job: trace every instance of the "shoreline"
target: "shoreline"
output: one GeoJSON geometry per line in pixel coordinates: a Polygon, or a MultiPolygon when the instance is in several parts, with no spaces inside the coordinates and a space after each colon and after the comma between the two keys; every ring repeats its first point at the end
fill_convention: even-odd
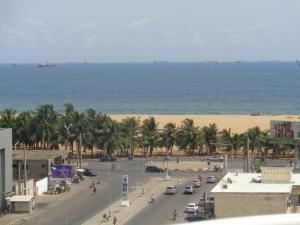
{"type": "Polygon", "coordinates": [[[218,114],[214,115],[208,114],[210,115],[169,115],[161,114],[163,115],[141,114],[107,114],[113,119],[119,122],[123,119],[127,117],[139,117],[141,124],[144,119],[153,116],[159,124],[158,123],[159,128],[163,128],[164,125],[170,122],[176,123],[176,126],[180,126],[182,121],[187,118],[193,119],[196,126],[202,127],[210,124],[211,123],[216,123],[219,131],[224,129],[228,129],[230,128],[233,133],[243,133],[248,129],[257,126],[259,126],[261,130],[270,130],[270,120],[296,121],[300,121],[300,115],[238,115],[220,115],[218,114]]]}

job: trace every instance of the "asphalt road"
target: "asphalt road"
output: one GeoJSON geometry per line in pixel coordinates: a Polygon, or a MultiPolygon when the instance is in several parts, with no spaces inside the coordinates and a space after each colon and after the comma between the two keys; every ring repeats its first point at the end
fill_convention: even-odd
{"type": "MultiPolygon", "coordinates": [[[[88,163],[88,167],[93,169],[97,172],[101,179],[101,187],[97,188],[97,193],[93,196],[88,182],[78,185],[86,185],[82,192],[71,197],[66,201],[62,200],[54,204],[44,205],[36,205],[39,209],[25,221],[14,224],[21,225],[64,225],[66,224],[79,225],[100,211],[109,206],[110,200],[113,202],[121,198],[121,177],[124,173],[129,175],[129,192],[137,188],[141,188],[142,184],[150,179],[150,176],[157,176],[160,174],[145,174],[143,168],[143,159],[134,159],[133,161],[119,160],[115,165],[115,170],[111,171],[111,163],[104,162],[100,162],[97,160],[83,160],[88,163]]],[[[155,218],[155,224],[161,224],[166,222],[172,216],[172,206],[176,206],[178,210],[184,209],[187,203],[190,202],[196,198],[199,199],[198,193],[196,196],[186,196],[179,194],[176,196],[163,196],[152,206],[147,207],[128,224],[141,224],[141,219],[140,215],[143,215],[143,221],[147,219],[147,223],[142,224],[152,224],[151,221],[155,218]],[[153,216],[147,216],[148,214],[153,216]],[[151,209],[155,212],[154,214],[151,209]]],[[[172,174],[173,177],[196,178],[199,172],[176,172],[172,174]]],[[[186,158],[182,158],[179,160],[205,160],[205,157],[187,157],[186,158]]],[[[286,164],[286,161],[278,161],[267,161],[267,164],[271,165],[286,164]]],[[[234,159],[234,165],[239,168],[242,163],[242,159],[234,159]]],[[[162,158],[151,158],[150,161],[162,160],[162,158]]],[[[205,185],[200,191],[206,189],[205,185]]],[[[64,193],[60,197],[65,198],[64,193]]],[[[176,160],[176,158],[172,158],[171,160],[176,160]]]]}
{"type": "MultiPolygon", "coordinates": [[[[95,170],[101,178],[101,185],[97,189],[96,195],[95,193],[94,195],[89,187],[89,182],[86,182],[86,187],[83,192],[70,198],[66,201],[61,201],[53,207],[49,206],[41,209],[34,215],[27,220],[15,224],[30,225],[66,225],[64,224],[80,225],[98,212],[109,206],[111,200],[113,202],[121,198],[121,178],[123,174],[129,174],[129,187],[130,191],[141,187],[142,183],[150,179],[151,174],[145,174],[143,171],[143,165],[142,160],[127,161],[123,161],[115,163],[115,169],[111,172],[111,163],[105,163],[94,160],[88,160],[88,167],[95,170]]],[[[65,198],[64,193],[60,197],[65,198]]],[[[156,177],[159,174],[155,174],[156,177]]]]}
{"type": "MultiPolygon", "coordinates": [[[[198,203],[204,192],[209,193],[210,191],[216,184],[208,184],[203,182],[202,186],[196,189],[196,194],[192,195],[187,195],[183,194],[184,187],[191,184],[191,180],[196,179],[199,173],[190,174],[190,172],[186,172],[185,176],[189,177],[184,184],[177,187],[178,191],[177,195],[164,195],[157,199],[154,203],[149,205],[129,221],[125,225],[136,225],[145,224],[149,225],[166,224],[175,223],[172,219],[174,209],[177,209],[178,215],[176,223],[182,223],[183,223],[186,215],[184,211],[188,203],[198,203]]],[[[201,175],[204,181],[207,176],[212,174],[218,176],[222,176],[221,174],[211,173],[203,173],[202,171],[201,175]]]]}

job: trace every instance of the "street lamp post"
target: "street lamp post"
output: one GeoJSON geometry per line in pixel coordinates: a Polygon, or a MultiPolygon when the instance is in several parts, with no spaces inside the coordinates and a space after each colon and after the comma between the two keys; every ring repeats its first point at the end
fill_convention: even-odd
{"type": "MultiPolygon", "coordinates": [[[[72,125],[72,123],[71,123],[67,126],[65,123],[64,128],[66,129],[67,133],[67,145],[68,159],[68,164],[70,161],[69,155],[70,151],[70,148],[68,140],[69,142],[69,130],[72,125]]],[[[73,159],[73,154],[72,157],[73,159]]]]}
{"type": "MultiPolygon", "coordinates": [[[[9,225],[11,225],[11,218],[10,214],[11,208],[11,203],[9,199],[9,205],[8,209],[9,217],[9,225]]],[[[2,195],[6,198],[8,195],[5,193],[1,191],[0,190],[1,194],[4,194],[2,195]]]]}

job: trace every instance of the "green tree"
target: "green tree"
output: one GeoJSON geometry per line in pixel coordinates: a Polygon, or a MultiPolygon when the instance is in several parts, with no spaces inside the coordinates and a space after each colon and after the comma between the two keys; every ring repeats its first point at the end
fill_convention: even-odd
{"type": "Polygon", "coordinates": [[[210,154],[216,151],[216,144],[218,141],[218,136],[217,138],[218,131],[217,126],[214,122],[213,124],[209,124],[209,126],[206,126],[202,128],[202,132],[204,136],[204,141],[205,145],[208,149],[207,154],[210,154]]]}
{"type": "Polygon", "coordinates": [[[159,139],[158,126],[158,122],[157,124],[154,117],[150,117],[150,118],[144,120],[142,125],[141,127],[141,131],[143,138],[142,137],[143,143],[143,144],[146,150],[150,149],[150,155],[151,157],[154,149],[157,145],[159,139]]]}
{"type": "Polygon", "coordinates": [[[123,119],[121,123],[122,131],[124,132],[125,136],[125,149],[127,149],[127,154],[133,154],[135,149],[138,145],[139,132],[140,128],[140,119],[135,117],[128,117],[124,119],[123,119]]]}
{"type": "Polygon", "coordinates": [[[174,123],[167,123],[162,130],[160,134],[160,147],[164,147],[166,150],[166,154],[167,156],[170,151],[171,156],[173,152],[173,148],[175,144],[176,136],[176,124],[174,123]]]}
{"type": "Polygon", "coordinates": [[[193,155],[196,150],[199,150],[199,155],[202,148],[203,142],[203,137],[200,132],[199,128],[194,126],[194,121],[191,119],[186,118],[188,119],[183,120],[182,124],[179,128],[176,134],[176,144],[180,149],[184,149],[189,155],[193,155]]]}

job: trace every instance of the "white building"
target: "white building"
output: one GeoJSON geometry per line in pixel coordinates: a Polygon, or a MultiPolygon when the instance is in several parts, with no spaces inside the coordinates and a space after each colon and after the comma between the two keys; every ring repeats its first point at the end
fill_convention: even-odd
{"type": "Polygon", "coordinates": [[[215,214],[216,218],[235,217],[269,214],[285,213],[290,212],[297,212],[300,204],[300,174],[292,174],[292,168],[282,167],[261,167],[262,173],[228,173],[216,186],[211,192],[214,197],[215,214]]]}

